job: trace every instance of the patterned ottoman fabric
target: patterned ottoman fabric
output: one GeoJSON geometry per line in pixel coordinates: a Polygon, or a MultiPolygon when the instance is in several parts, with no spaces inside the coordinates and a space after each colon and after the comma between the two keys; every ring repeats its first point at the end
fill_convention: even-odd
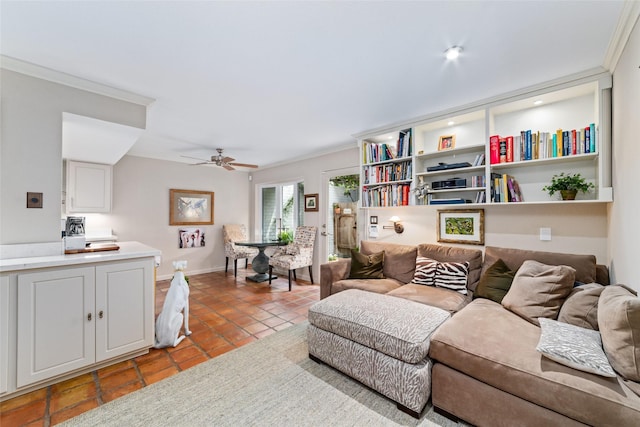
{"type": "Polygon", "coordinates": [[[309,310],[308,318],[311,325],[350,340],[404,362],[415,364],[421,362],[428,356],[430,337],[437,327],[450,317],[449,312],[438,308],[399,298],[353,289],[335,294],[316,303],[309,310]]]}

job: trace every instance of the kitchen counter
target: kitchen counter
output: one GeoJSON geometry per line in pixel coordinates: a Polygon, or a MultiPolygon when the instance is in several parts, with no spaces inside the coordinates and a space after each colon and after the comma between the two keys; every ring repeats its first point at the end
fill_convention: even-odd
{"type": "Polygon", "coordinates": [[[126,260],[152,256],[156,258],[156,265],[160,264],[161,251],[138,242],[116,242],[120,249],[113,251],[96,252],[64,255],[66,254],[5,259],[0,260],[0,272],[8,272],[39,268],[55,267],[75,265],[95,263],[109,261],[126,260]]]}

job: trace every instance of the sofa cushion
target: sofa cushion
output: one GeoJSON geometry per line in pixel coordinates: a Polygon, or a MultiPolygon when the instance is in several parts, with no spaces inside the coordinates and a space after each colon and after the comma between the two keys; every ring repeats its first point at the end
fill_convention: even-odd
{"type": "Polygon", "coordinates": [[[596,282],[596,258],[592,255],[582,255],[548,252],[527,250],[487,246],[485,249],[485,258],[483,272],[490,266],[499,259],[502,259],[511,270],[517,271],[525,260],[534,260],[549,265],[566,265],[572,267],[576,270],[575,276],[575,280],[584,283],[589,283],[596,282]]]}
{"type": "Polygon", "coordinates": [[[606,377],[616,378],[616,375],[607,358],[602,347],[602,341],[599,332],[541,317],[539,321],[541,328],[541,337],[536,349],[550,359],[562,364],[585,372],[589,372],[606,377]]]}
{"type": "Polygon", "coordinates": [[[480,298],[473,301],[440,326],[431,339],[430,358],[491,386],[589,425],[635,425],[640,415],[640,397],[627,387],[621,378],[607,378],[573,369],[543,357],[535,348],[540,338],[540,328],[520,318],[493,301],[480,298]]]}
{"type": "Polygon", "coordinates": [[[603,341],[604,349],[614,369],[627,380],[640,381],[640,299],[624,287],[615,285],[604,287],[598,305],[598,322],[603,341]]]}
{"type": "Polygon", "coordinates": [[[442,288],[413,284],[409,283],[388,292],[388,295],[401,298],[407,299],[424,304],[434,306],[452,313],[457,312],[470,302],[470,297],[461,293],[442,288]]]}
{"type": "Polygon", "coordinates": [[[597,318],[598,304],[599,297],[605,287],[597,283],[592,283],[574,287],[560,309],[558,316],[558,321],[593,330],[599,330],[597,318]]]}
{"type": "Polygon", "coordinates": [[[407,300],[358,290],[347,290],[317,302],[309,308],[309,323],[320,329],[330,332],[408,363],[419,363],[427,357],[431,336],[435,329],[450,316],[446,311],[407,300]]]}
{"type": "Polygon", "coordinates": [[[333,283],[331,289],[331,293],[334,294],[350,289],[358,289],[376,293],[385,294],[404,285],[395,279],[385,278],[383,279],[378,279],[374,280],[366,279],[349,279],[339,280],[333,283]]]}
{"type": "Polygon", "coordinates": [[[349,277],[351,279],[380,279],[384,278],[383,269],[384,258],[385,252],[383,251],[367,255],[352,249],[351,252],[351,265],[349,277]]]}
{"type": "Polygon", "coordinates": [[[501,259],[499,259],[494,263],[482,274],[473,296],[475,298],[486,298],[494,301],[500,303],[508,291],[513,281],[515,274],[501,259]]]}
{"type": "Polygon", "coordinates": [[[468,262],[439,262],[429,258],[418,256],[416,260],[416,269],[414,277],[411,283],[422,285],[446,288],[467,295],[468,262]]]}
{"type": "Polygon", "coordinates": [[[433,286],[435,285],[435,278],[437,270],[438,261],[429,258],[418,256],[416,259],[416,266],[414,276],[411,283],[420,285],[433,286]]]}
{"type": "Polygon", "coordinates": [[[523,263],[516,274],[509,290],[501,302],[503,306],[533,324],[539,325],[537,318],[542,317],[553,319],[557,319],[558,313],[562,304],[572,290],[575,279],[575,269],[568,266],[551,266],[532,260],[528,260],[523,263]]]}
{"type": "Polygon", "coordinates": [[[364,254],[370,254],[383,251],[385,252],[385,259],[383,267],[384,277],[395,279],[403,283],[408,283],[413,279],[415,268],[415,262],[417,254],[417,250],[416,246],[404,245],[391,243],[368,241],[361,241],[360,252],[364,254]]]}
{"type": "Polygon", "coordinates": [[[442,262],[469,262],[467,284],[467,288],[474,291],[479,280],[482,267],[482,252],[481,250],[439,245],[435,244],[420,244],[417,248],[417,255],[423,257],[430,258],[442,262]]]}

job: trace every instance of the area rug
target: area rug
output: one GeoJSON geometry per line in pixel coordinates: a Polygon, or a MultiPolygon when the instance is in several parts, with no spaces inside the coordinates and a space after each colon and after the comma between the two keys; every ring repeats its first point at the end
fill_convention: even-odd
{"type": "Polygon", "coordinates": [[[65,426],[294,426],[458,426],[459,424],[435,413],[430,406],[418,420],[398,410],[392,401],[335,370],[325,365],[316,363],[308,358],[305,322],[224,354],[166,379],[108,403],[65,422],[65,426]]]}

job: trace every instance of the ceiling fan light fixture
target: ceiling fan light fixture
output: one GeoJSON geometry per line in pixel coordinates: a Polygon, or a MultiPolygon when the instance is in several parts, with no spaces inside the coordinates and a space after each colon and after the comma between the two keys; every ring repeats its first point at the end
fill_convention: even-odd
{"type": "Polygon", "coordinates": [[[453,46],[444,51],[447,60],[453,60],[459,57],[463,49],[461,46],[453,46]]]}

